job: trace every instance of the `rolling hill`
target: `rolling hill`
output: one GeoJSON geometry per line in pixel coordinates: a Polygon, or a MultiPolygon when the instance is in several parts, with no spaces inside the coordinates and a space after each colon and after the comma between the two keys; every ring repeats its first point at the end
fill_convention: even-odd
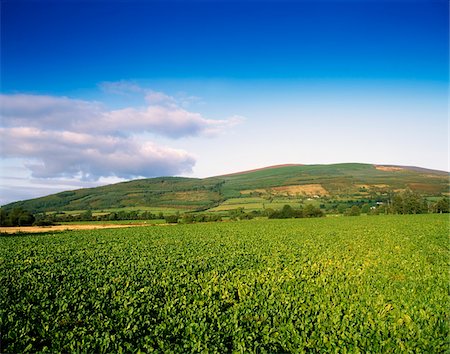
{"type": "Polygon", "coordinates": [[[68,191],[33,199],[11,203],[2,207],[7,210],[16,207],[21,207],[34,213],[55,211],[102,210],[129,208],[144,210],[178,210],[182,211],[217,210],[226,210],[240,204],[252,203],[256,205],[266,201],[275,205],[289,200],[308,199],[318,199],[351,200],[381,198],[389,193],[409,189],[426,196],[440,196],[449,194],[449,173],[415,167],[377,165],[354,163],[323,165],[281,165],[202,179],[178,177],[162,177],[136,180],[98,187],[68,191]]]}

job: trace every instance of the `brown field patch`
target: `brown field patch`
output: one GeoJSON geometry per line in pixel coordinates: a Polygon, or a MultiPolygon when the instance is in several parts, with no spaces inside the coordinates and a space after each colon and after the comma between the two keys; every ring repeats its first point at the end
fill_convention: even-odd
{"type": "Polygon", "coordinates": [[[306,195],[328,195],[328,191],[319,184],[307,184],[305,185],[299,185],[285,186],[275,187],[271,189],[275,192],[275,193],[287,195],[305,194],[306,195]]]}
{"type": "Polygon", "coordinates": [[[377,170],[392,172],[395,171],[400,171],[405,169],[401,167],[391,166],[374,165],[377,170]]]}
{"type": "Polygon", "coordinates": [[[37,233],[58,231],[85,230],[104,229],[111,228],[122,228],[140,226],[149,225],[147,224],[86,224],[73,224],[69,225],[42,226],[33,226],[11,227],[0,227],[0,233],[6,233],[11,234],[20,232],[25,233],[37,233]]]}
{"type": "Polygon", "coordinates": [[[250,194],[255,192],[259,193],[268,194],[268,193],[276,195],[285,195],[283,196],[300,194],[307,195],[329,195],[328,191],[320,184],[306,184],[304,185],[295,185],[275,187],[265,189],[261,189],[241,190],[240,193],[243,194],[250,194]]]}

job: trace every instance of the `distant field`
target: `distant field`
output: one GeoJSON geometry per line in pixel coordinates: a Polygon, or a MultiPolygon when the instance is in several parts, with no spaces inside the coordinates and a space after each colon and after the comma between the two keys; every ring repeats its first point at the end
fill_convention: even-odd
{"type": "Polygon", "coordinates": [[[243,208],[247,211],[254,210],[261,210],[270,208],[273,209],[281,209],[285,205],[290,205],[297,208],[301,205],[299,200],[280,198],[275,199],[272,201],[259,197],[242,197],[240,198],[231,198],[227,200],[220,205],[214,208],[207,210],[212,212],[219,211],[226,211],[235,209],[239,208],[243,208]]]}
{"type": "Polygon", "coordinates": [[[88,352],[92,353],[149,352],[308,352],[399,352],[444,353],[449,351],[448,235],[449,223],[448,215],[428,215],[380,216],[277,220],[262,220],[122,229],[77,231],[55,234],[0,237],[0,325],[2,352],[88,352]]]}

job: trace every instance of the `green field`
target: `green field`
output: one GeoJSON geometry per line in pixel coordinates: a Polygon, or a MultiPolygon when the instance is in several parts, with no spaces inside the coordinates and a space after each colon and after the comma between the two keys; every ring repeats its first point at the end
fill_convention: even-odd
{"type": "Polygon", "coordinates": [[[252,197],[242,197],[240,198],[231,198],[227,200],[220,205],[214,208],[209,209],[208,211],[213,212],[218,212],[233,210],[238,208],[242,208],[246,211],[259,210],[264,210],[265,208],[280,209],[285,205],[289,205],[298,208],[300,204],[298,200],[292,200],[284,198],[280,198],[274,201],[270,202],[264,198],[252,197]]]}
{"type": "Polygon", "coordinates": [[[152,352],[290,352],[294,353],[311,352],[367,353],[400,352],[444,353],[449,351],[448,235],[449,225],[448,215],[418,215],[247,221],[72,232],[40,235],[21,235],[0,237],[0,314],[1,352],[84,352],[89,353],[152,352]]]}

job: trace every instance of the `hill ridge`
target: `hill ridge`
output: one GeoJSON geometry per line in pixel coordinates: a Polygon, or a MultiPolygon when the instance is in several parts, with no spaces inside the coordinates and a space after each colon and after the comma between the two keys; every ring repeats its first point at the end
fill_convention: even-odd
{"type": "Polygon", "coordinates": [[[160,177],[140,179],[102,186],[65,191],[38,198],[15,202],[2,206],[5,210],[18,207],[34,212],[72,211],[81,210],[107,210],[124,208],[142,210],[184,211],[215,210],[222,205],[229,205],[232,201],[265,204],[264,200],[273,200],[286,201],[316,196],[335,200],[354,199],[382,198],[390,192],[410,189],[426,196],[440,196],[449,194],[449,172],[438,171],[412,166],[353,163],[340,163],[338,164],[319,164],[315,165],[289,164],[277,165],[228,174],[205,178],[177,177],[160,177]]]}
{"type": "Polygon", "coordinates": [[[273,165],[257,168],[241,171],[235,172],[219,175],[211,176],[214,177],[224,177],[236,175],[240,175],[248,173],[254,172],[271,169],[286,167],[299,166],[304,166],[304,164],[276,164],[278,165],[273,165]]]}

